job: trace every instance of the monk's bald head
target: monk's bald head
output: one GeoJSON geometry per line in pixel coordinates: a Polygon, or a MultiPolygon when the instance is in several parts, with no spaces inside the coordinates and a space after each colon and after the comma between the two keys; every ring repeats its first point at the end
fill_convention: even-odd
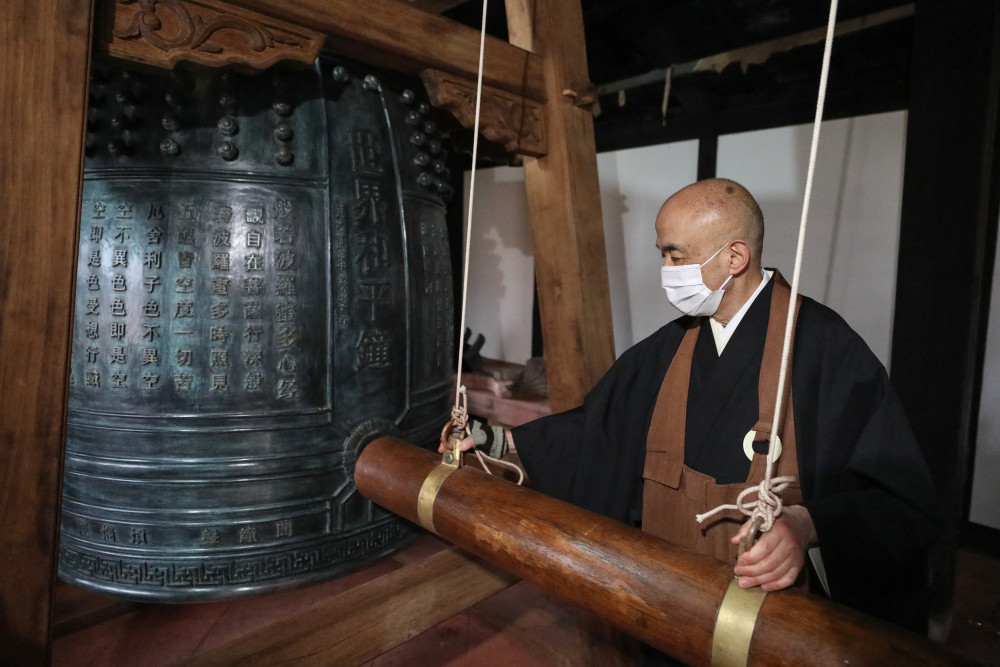
{"type": "Polygon", "coordinates": [[[737,182],[727,179],[707,179],[692,184],[678,191],[663,204],[657,217],[658,223],[666,216],[683,217],[713,250],[732,240],[743,239],[750,246],[753,265],[760,266],[764,228],[762,213],[753,196],[737,182]]]}

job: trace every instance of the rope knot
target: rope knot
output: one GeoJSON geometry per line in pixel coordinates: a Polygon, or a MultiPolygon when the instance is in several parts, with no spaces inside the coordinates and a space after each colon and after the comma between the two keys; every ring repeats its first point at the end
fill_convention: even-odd
{"type": "Polygon", "coordinates": [[[447,443],[450,432],[458,431],[462,437],[467,436],[468,426],[467,393],[465,385],[459,385],[456,392],[456,399],[455,404],[451,410],[451,420],[444,425],[441,434],[441,444],[447,443]]]}
{"type": "MultiPolygon", "coordinates": [[[[761,532],[768,532],[773,526],[774,520],[781,514],[783,505],[781,498],[773,487],[773,480],[766,479],[761,482],[758,491],[758,495],[755,508],[751,515],[751,519],[758,518],[762,519],[761,532]]],[[[787,487],[787,482],[782,488],[787,487]]]]}
{"type": "Polygon", "coordinates": [[[762,521],[761,532],[770,530],[774,522],[782,513],[783,504],[779,494],[783,492],[797,478],[793,476],[783,476],[763,480],[760,484],[745,488],[738,496],[735,504],[727,504],[721,505],[703,514],[696,515],[696,521],[701,524],[707,519],[721,512],[728,510],[738,510],[749,518],[761,517],[762,521]],[[746,500],[747,496],[757,493],[757,498],[753,500],[746,500]]]}
{"type": "MultiPolygon", "coordinates": [[[[456,401],[451,411],[451,420],[444,425],[441,434],[441,443],[447,446],[449,436],[457,430],[460,434],[460,438],[471,436],[469,425],[469,418],[467,406],[467,391],[465,385],[459,385],[456,394],[456,401]]],[[[524,480],[524,471],[516,464],[496,458],[482,452],[477,446],[471,450],[476,456],[486,473],[493,474],[486,462],[488,460],[505,467],[512,469],[518,473],[517,485],[521,485],[524,480]]],[[[506,438],[508,432],[504,431],[502,437],[506,438]]]]}
{"type": "Polygon", "coordinates": [[[451,413],[451,423],[455,429],[464,433],[466,431],[468,424],[468,415],[467,410],[463,407],[453,407],[451,413]]]}

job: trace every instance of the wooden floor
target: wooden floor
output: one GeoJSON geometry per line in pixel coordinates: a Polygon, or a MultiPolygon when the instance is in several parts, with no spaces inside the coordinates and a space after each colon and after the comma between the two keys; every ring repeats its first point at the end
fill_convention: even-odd
{"type": "MultiPolygon", "coordinates": [[[[138,664],[147,667],[178,665],[210,655],[209,664],[248,664],[238,656],[219,650],[266,637],[281,619],[308,617],[310,610],[322,610],[322,602],[416,561],[451,549],[435,537],[426,534],[395,555],[357,573],[312,587],[243,600],[183,605],[144,604],[115,601],[62,585],[58,591],[53,664],[58,667],[124,667],[138,664]]],[[[607,664],[593,657],[602,653],[581,628],[588,626],[570,606],[523,581],[514,584],[363,664],[373,667],[501,666],[538,667],[607,664]]],[[[955,610],[948,644],[983,665],[1000,665],[1000,560],[969,549],[959,552],[955,610]]],[[[331,664],[318,655],[312,664],[331,664]]]]}
{"type": "Polygon", "coordinates": [[[1000,666],[1000,558],[970,549],[962,549],[958,552],[954,612],[947,643],[966,656],[985,665],[1000,666]]]}

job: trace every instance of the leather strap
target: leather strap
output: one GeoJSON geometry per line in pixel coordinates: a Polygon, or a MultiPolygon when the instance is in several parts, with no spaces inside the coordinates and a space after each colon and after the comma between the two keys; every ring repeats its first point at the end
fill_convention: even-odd
{"type": "Polygon", "coordinates": [[[653,412],[647,438],[647,451],[655,451],[668,452],[683,461],[684,450],[683,445],[686,433],[686,409],[693,355],[703,318],[699,317],[692,319],[664,377],[653,412]]]}
{"type": "MultiPolygon", "coordinates": [[[[772,278],[774,283],[766,338],[758,385],[759,417],[752,430],[758,432],[755,441],[766,441],[770,435],[775,409],[775,397],[777,393],[789,299],[791,292],[790,286],[776,269],[772,278]]],[[[790,349],[786,387],[783,397],[782,413],[786,414],[790,392],[787,389],[791,376],[792,349],[790,349]]],[[[794,341],[795,324],[801,303],[801,294],[796,299],[792,331],[792,340],[794,341]]]]}

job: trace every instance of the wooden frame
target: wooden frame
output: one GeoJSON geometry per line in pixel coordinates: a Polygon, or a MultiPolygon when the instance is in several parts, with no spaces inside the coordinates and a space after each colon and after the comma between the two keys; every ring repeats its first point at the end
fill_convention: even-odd
{"type": "Polygon", "coordinates": [[[73,0],[9,0],[0,12],[0,58],[4,64],[0,80],[0,105],[4,110],[2,146],[0,150],[0,413],[0,553],[6,571],[0,579],[0,655],[23,664],[47,663],[60,501],[66,389],[74,287],[74,263],[81,182],[85,107],[89,62],[92,4],[73,0]]]}
{"type": "MultiPolygon", "coordinates": [[[[64,437],[66,386],[70,340],[89,57],[94,33],[118,56],[147,63],[198,60],[204,64],[261,67],[282,59],[305,60],[320,43],[337,52],[412,74],[432,69],[473,82],[478,68],[478,32],[400,0],[174,0],[7,0],[2,11],[0,105],[4,110],[4,134],[0,154],[0,490],[0,555],[8,573],[0,579],[0,649],[24,664],[43,664],[49,661],[64,437]],[[127,21],[116,30],[91,26],[97,3],[112,26],[118,11],[157,16],[176,32],[155,39],[127,21]],[[212,25],[211,13],[228,12],[242,20],[243,37],[210,30],[182,35],[185,15],[201,27],[212,25]],[[221,40],[223,56],[213,60],[198,50],[209,39],[221,40]]],[[[548,356],[550,385],[556,410],[573,406],[611,363],[614,354],[598,184],[590,113],[565,94],[587,84],[579,0],[539,3],[508,0],[516,46],[488,38],[484,79],[509,104],[520,99],[543,115],[548,146],[531,142],[527,177],[540,267],[538,275],[548,356]]]]}
{"type": "MultiPolygon", "coordinates": [[[[7,569],[0,582],[0,655],[27,665],[48,662],[64,433],[65,385],[72,318],[73,278],[89,58],[95,0],[6,0],[0,12],[0,108],[4,109],[0,149],[0,554],[7,569]]],[[[911,99],[904,215],[893,373],[916,427],[941,441],[942,485],[967,464],[971,408],[965,391],[980,380],[976,368],[985,335],[980,322],[988,293],[989,250],[996,233],[997,187],[958,179],[971,155],[977,177],[997,173],[997,10],[988,3],[959,3],[978,12],[956,11],[953,2],[918,0],[915,82],[911,99]],[[942,282],[928,297],[924,243],[939,232],[939,220],[964,220],[963,234],[941,263],[965,268],[958,280],[942,282]],[[990,52],[989,88],[964,64],[985,62],[975,44],[990,52]],[[903,363],[936,350],[935,373],[903,363]],[[955,35],[966,35],[962,48],[941,60],[940,45],[955,35]],[[925,327],[927,310],[955,305],[933,327],[925,327]],[[954,301],[952,284],[981,288],[964,300],[954,301]],[[965,110],[962,123],[945,123],[956,108],[965,110]],[[939,85],[957,81],[957,93],[941,94],[939,85]],[[946,202],[945,215],[927,203],[946,202]],[[955,144],[967,147],[945,160],[955,144]],[[914,211],[925,221],[912,228],[914,211]],[[944,394],[938,379],[947,378],[944,394]]],[[[539,260],[539,287],[549,359],[554,408],[571,406],[612,358],[600,214],[585,111],[573,105],[573,91],[586,90],[578,12],[574,0],[506,0],[514,46],[495,39],[487,42],[487,85],[545,106],[546,146],[526,167],[539,260]],[[565,28],[556,25],[565,11],[565,28]]],[[[226,4],[317,31],[327,48],[412,73],[433,69],[473,81],[477,67],[478,33],[422,10],[448,6],[451,0],[365,0],[232,0],[226,4]]],[[[961,493],[951,490],[952,510],[961,493]]]]}

